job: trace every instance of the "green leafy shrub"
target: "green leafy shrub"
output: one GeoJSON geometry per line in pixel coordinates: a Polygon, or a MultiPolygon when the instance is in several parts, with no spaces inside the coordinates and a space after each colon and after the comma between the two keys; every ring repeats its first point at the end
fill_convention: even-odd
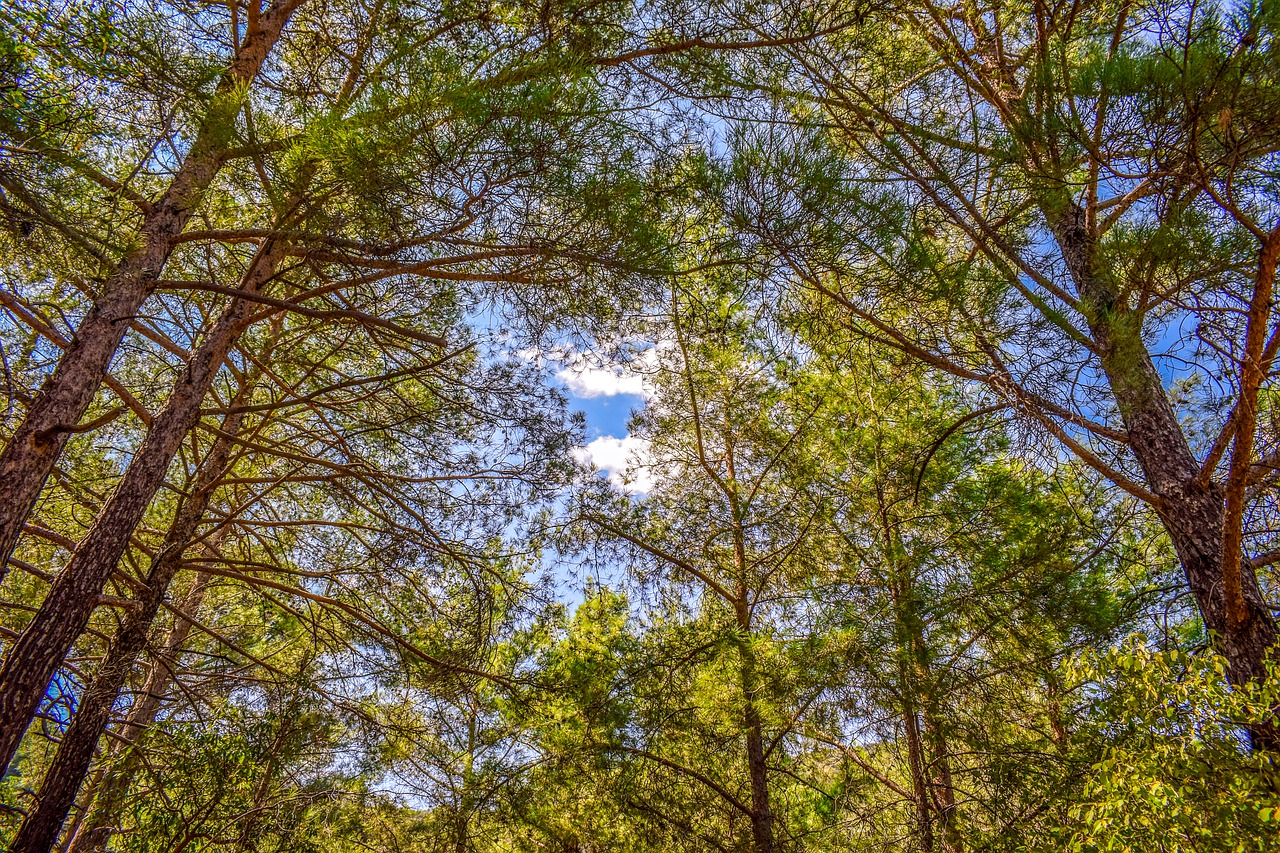
{"type": "Polygon", "coordinates": [[[1246,726],[1273,713],[1280,700],[1274,675],[1265,685],[1229,686],[1225,659],[1213,653],[1152,652],[1140,636],[1117,648],[1078,656],[1065,667],[1087,697],[1083,726],[1075,737],[1079,758],[1089,765],[1068,813],[1071,821],[1053,847],[1088,853],[1095,851],[1234,851],[1280,850],[1280,770],[1273,756],[1250,750],[1246,726]]]}

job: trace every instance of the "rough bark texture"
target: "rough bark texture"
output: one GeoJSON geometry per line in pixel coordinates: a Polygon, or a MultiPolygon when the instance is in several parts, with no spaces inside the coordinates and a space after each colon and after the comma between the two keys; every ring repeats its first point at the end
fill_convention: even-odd
{"type": "MultiPolygon", "coordinates": [[[[113,742],[113,765],[107,769],[100,787],[88,808],[89,813],[67,842],[66,853],[93,853],[104,850],[123,804],[141,764],[136,746],[139,740],[155,721],[163,701],[168,696],[173,683],[173,673],[165,660],[179,653],[185,644],[193,626],[187,619],[177,616],[120,731],[122,741],[113,742]]],[[[213,575],[201,572],[194,578],[190,588],[178,604],[177,609],[184,613],[192,613],[199,610],[213,575]]]]}
{"type": "MultiPolygon", "coordinates": [[[[11,845],[11,853],[47,853],[52,850],[76,796],[88,772],[98,742],[106,728],[117,697],[135,663],[146,646],[149,632],[172,580],[181,565],[184,552],[192,542],[214,492],[229,463],[233,442],[224,435],[217,439],[206,458],[189,498],[181,505],[161,546],[151,562],[144,591],[135,599],[135,607],[126,618],[81,699],[78,710],[63,737],[39,791],[34,807],[28,813],[11,845]]],[[[238,430],[240,415],[232,414],[223,422],[223,432],[231,436],[238,430]]]]}
{"type": "Polygon", "coordinates": [[[74,427],[84,415],[102,383],[112,359],[131,321],[155,285],[171,252],[173,239],[182,233],[199,200],[221,167],[244,90],[259,72],[287,22],[302,0],[279,0],[259,18],[259,26],[248,32],[219,84],[210,109],[167,190],[146,214],[138,236],[137,248],[124,257],[106,280],[102,293],[77,330],[75,335],[0,456],[0,494],[6,497],[0,509],[0,580],[24,524],[74,427]]]}
{"type": "Polygon", "coordinates": [[[763,739],[763,726],[754,697],[757,687],[756,662],[749,646],[750,638],[745,636],[741,647],[742,659],[740,671],[744,696],[744,721],[746,732],[746,747],[752,803],[751,820],[756,853],[773,853],[774,847],[773,817],[769,798],[767,760],[763,739]]]}
{"type": "MultiPolygon", "coordinates": [[[[1141,336],[1141,319],[1121,302],[1095,264],[1095,242],[1087,227],[1084,211],[1073,202],[1058,216],[1049,211],[1049,222],[1075,284],[1134,455],[1143,472],[1146,485],[1159,499],[1155,507],[1172,541],[1207,628],[1228,663],[1231,682],[1239,684],[1266,678],[1266,662],[1277,639],[1277,627],[1260,589],[1252,564],[1242,558],[1240,578],[1245,611],[1240,619],[1229,618],[1222,568],[1225,498],[1220,485],[1199,485],[1200,467],[1184,435],[1159,374],[1141,336]]],[[[1251,730],[1256,746],[1280,752],[1280,727],[1274,722],[1251,730]]]]}
{"type": "MultiPolygon", "coordinates": [[[[123,477],[63,571],[55,579],[40,609],[6,656],[0,672],[0,767],[7,767],[54,674],[88,622],[100,594],[159,487],[183,439],[198,420],[200,406],[220,366],[246,324],[252,307],[245,299],[234,299],[218,318],[179,376],[161,413],[156,418],[123,477]]],[[[272,277],[285,248],[283,242],[270,240],[260,249],[241,282],[241,289],[252,294],[272,277]]]]}

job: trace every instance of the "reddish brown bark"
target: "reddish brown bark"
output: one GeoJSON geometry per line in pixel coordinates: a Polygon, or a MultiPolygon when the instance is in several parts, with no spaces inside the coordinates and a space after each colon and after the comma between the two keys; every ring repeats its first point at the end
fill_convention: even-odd
{"type": "MultiPolygon", "coordinates": [[[[183,439],[199,419],[200,406],[217,371],[247,323],[252,307],[246,299],[234,299],[217,319],[175,383],[164,409],[158,414],[123,477],[63,571],[55,579],[41,607],[7,655],[0,670],[0,767],[7,767],[53,675],[88,622],[100,594],[159,487],[183,439]]],[[[241,289],[252,294],[272,277],[285,249],[281,241],[269,241],[258,251],[241,281],[241,289]]]]}
{"type": "MultiPolygon", "coordinates": [[[[1141,334],[1140,321],[1116,295],[1096,267],[1096,244],[1081,207],[1072,203],[1059,215],[1046,211],[1053,232],[1074,281],[1112,393],[1146,484],[1156,498],[1154,505],[1173,544],[1205,624],[1228,665],[1231,682],[1239,684],[1263,680],[1267,677],[1266,664],[1277,639],[1277,626],[1260,589],[1252,563],[1240,556],[1236,612],[1229,605],[1223,569],[1226,504],[1224,487],[1205,481],[1141,334]]],[[[1256,746],[1280,752],[1280,728],[1274,720],[1250,729],[1256,746]]]]}
{"type": "Polygon", "coordinates": [[[152,560],[143,591],[135,600],[135,606],[125,619],[81,699],[71,725],[66,730],[34,803],[12,843],[11,853],[47,853],[52,850],[76,796],[87,775],[97,744],[106,728],[116,700],[139,655],[143,652],[153,623],[172,580],[181,565],[184,552],[192,542],[214,492],[229,463],[234,442],[227,436],[236,434],[241,416],[235,413],[224,420],[222,431],[205,460],[189,497],[182,503],[162,544],[152,560]]]}
{"type": "Polygon", "coordinates": [[[105,377],[111,361],[130,323],[155,285],[169,257],[174,239],[181,234],[201,197],[221,167],[240,105],[239,93],[255,79],[288,21],[303,0],[277,0],[250,28],[218,86],[211,107],[167,190],[149,209],[138,234],[137,248],[125,256],[106,280],[102,294],[81,323],[52,375],[47,379],[0,456],[0,493],[6,497],[0,509],[0,579],[28,515],[74,428],[86,412],[105,377]]]}
{"type": "Polygon", "coordinates": [[[1241,358],[1239,397],[1233,414],[1234,438],[1227,479],[1223,536],[1222,571],[1228,623],[1235,628],[1244,628],[1251,617],[1249,604],[1244,593],[1245,580],[1242,576],[1244,511],[1248,481],[1253,463],[1260,388],[1270,368],[1266,340],[1270,324],[1273,288],[1280,251],[1280,223],[1270,233],[1260,249],[1253,294],[1248,312],[1244,349],[1241,358]]]}

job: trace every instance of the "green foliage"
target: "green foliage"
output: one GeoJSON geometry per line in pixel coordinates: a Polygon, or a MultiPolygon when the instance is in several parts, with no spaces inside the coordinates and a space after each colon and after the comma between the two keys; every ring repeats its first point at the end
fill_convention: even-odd
{"type": "Polygon", "coordinates": [[[1079,779],[1073,779],[1068,820],[1058,836],[1068,849],[1079,851],[1254,851],[1275,849],[1280,841],[1280,770],[1270,754],[1250,751],[1244,725],[1268,718],[1280,702],[1275,680],[1236,688],[1227,684],[1225,660],[1213,653],[1154,652],[1139,636],[1114,649],[1088,652],[1064,663],[1062,678],[1080,686],[1085,703],[1075,746],[1078,760],[1097,755],[1079,779]]]}
{"type": "Polygon", "coordinates": [[[205,721],[178,721],[151,734],[146,747],[150,753],[136,793],[121,815],[112,848],[131,853],[170,850],[204,837],[223,847],[315,853],[324,849],[313,830],[331,800],[352,787],[352,781],[326,767],[342,733],[334,718],[295,699],[275,708],[256,711],[228,704],[205,721]]]}
{"type": "MultiPolygon", "coordinates": [[[[47,379],[202,127],[228,148],[82,423],[123,412],[72,438],[29,523],[0,596],[5,639],[25,629],[53,575],[99,516],[186,360],[268,239],[287,253],[215,384],[59,682],[0,788],[0,829],[9,839],[45,772],[79,690],[129,611],[148,563],[234,411],[234,455],[138,666],[116,711],[152,710],[136,732],[118,716],[100,746],[78,817],[112,830],[109,851],[412,853],[751,851],[1263,851],[1280,839],[1280,782],[1272,756],[1249,750],[1243,727],[1275,717],[1278,680],[1230,688],[1219,657],[1185,651],[1205,641],[1143,488],[1132,419],[1108,391],[1156,359],[1193,450],[1209,446],[1226,416],[1257,245],[1276,213],[1280,43],[1276,5],[1173,2],[814,4],[593,0],[305,0],[259,78],[226,92],[218,83],[252,16],[247,4],[12,2],[0,9],[0,332],[7,433],[47,379]],[[645,398],[628,425],[648,492],[625,494],[575,463],[587,430],[537,358],[569,345],[643,355],[645,398]],[[1063,222],[1088,207],[1091,291],[1071,283],[1063,222]]],[[[1275,594],[1276,393],[1264,386],[1246,535],[1267,596],[1275,594]]]]}

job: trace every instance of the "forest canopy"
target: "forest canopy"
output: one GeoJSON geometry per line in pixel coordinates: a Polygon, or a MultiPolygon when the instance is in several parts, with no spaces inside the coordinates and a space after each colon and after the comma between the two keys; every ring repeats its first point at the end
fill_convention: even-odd
{"type": "Polygon", "coordinates": [[[1256,851],[1280,848],[1280,298],[1280,6],[1255,0],[932,0],[803,2],[563,0],[7,0],[0,8],[0,368],[0,845],[14,853],[386,853],[1256,851]]]}

